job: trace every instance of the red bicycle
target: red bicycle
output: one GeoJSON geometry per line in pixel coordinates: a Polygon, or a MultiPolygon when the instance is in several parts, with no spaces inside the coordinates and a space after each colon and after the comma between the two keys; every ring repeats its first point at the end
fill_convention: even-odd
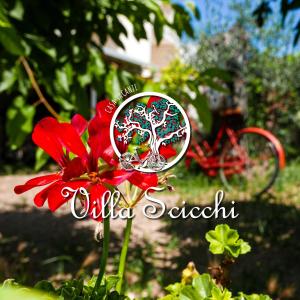
{"type": "Polygon", "coordinates": [[[234,118],[241,119],[241,113],[239,109],[227,109],[222,113],[221,124],[212,142],[203,138],[195,123],[191,120],[194,135],[193,135],[191,144],[186,156],[186,166],[189,168],[193,159],[207,175],[213,177],[219,174],[222,181],[226,188],[245,192],[254,196],[259,196],[267,191],[274,183],[280,169],[284,168],[285,164],[285,154],[282,146],[278,139],[270,132],[260,128],[252,127],[236,129],[232,125],[234,118]]]}

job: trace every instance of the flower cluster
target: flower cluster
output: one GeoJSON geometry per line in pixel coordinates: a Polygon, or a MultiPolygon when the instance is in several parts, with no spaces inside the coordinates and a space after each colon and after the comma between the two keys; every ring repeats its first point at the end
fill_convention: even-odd
{"type": "Polygon", "coordinates": [[[120,168],[119,161],[114,152],[110,142],[109,131],[111,119],[116,108],[109,100],[103,100],[98,103],[96,109],[96,115],[88,122],[81,115],[77,114],[72,118],[71,123],[61,123],[51,117],[45,118],[38,122],[33,131],[32,138],[35,144],[49,154],[58,164],[60,169],[57,173],[41,176],[31,179],[24,184],[15,187],[15,193],[20,194],[36,187],[45,186],[42,190],[35,195],[34,202],[38,207],[42,207],[47,200],[50,211],[54,211],[71,199],[61,195],[61,191],[66,187],[77,189],[83,186],[90,194],[89,200],[91,204],[83,203],[83,205],[89,208],[89,214],[92,218],[92,208],[96,209],[97,215],[101,215],[96,220],[101,222],[102,218],[101,214],[102,206],[101,202],[102,196],[106,191],[119,185],[125,181],[129,181],[133,185],[144,191],[150,187],[154,187],[158,185],[158,178],[156,174],[146,174],[136,171],[129,172],[120,168]]]}

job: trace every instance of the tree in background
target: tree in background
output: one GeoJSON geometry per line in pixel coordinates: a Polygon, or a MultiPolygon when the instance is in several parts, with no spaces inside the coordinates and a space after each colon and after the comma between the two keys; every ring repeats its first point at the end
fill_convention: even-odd
{"type": "Polygon", "coordinates": [[[299,153],[299,117],[300,113],[299,88],[299,74],[300,60],[298,54],[288,53],[286,46],[287,41],[285,37],[280,40],[276,39],[280,34],[279,30],[281,23],[273,19],[271,24],[278,24],[274,27],[267,26],[254,35],[257,28],[252,15],[251,5],[243,6],[248,0],[239,3],[232,1],[234,11],[236,15],[236,21],[227,32],[216,32],[212,35],[202,34],[192,52],[187,57],[188,64],[200,73],[210,68],[223,68],[228,70],[228,65],[232,60],[237,62],[240,68],[239,72],[245,87],[246,93],[242,94],[241,101],[247,101],[247,119],[248,125],[264,127],[272,131],[285,143],[285,148],[290,157],[299,153]]]}
{"type": "Polygon", "coordinates": [[[255,9],[253,12],[253,16],[254,16],[256,20],[256,24],[260,27],[265,26],[267,20],[271,17],[269,16],[275,13],[274,6],[274,2],[280,5],[281,23],[282,27],[287,26],[287,23],[294,25],[294,46],[299,42],[300,34],[300,20],[299,15],[297,16],[296,13],[300,8],[300,0],[276,0],[278,1],[270,0],[263,0],[255,9]],[[296,17],[295,21],[294,19],[295,15],[296,17]]]}

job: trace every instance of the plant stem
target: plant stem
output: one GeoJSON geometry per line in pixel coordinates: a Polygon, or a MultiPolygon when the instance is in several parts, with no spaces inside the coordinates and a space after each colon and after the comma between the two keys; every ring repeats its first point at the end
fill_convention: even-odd
{"type": "Polygon", "coordinates": [[[32,86],[39,98],[39,100],[53,116],[57,119],[61,119],[61,117],[59,115],[49,103],[44,96],[36,80],[33,72],[28,62],[23,55],[22,57],[21,55],[20,60],[23,65],[26,72],[28,76],[32,86]]]}
{"type": "Polygon", "coordinates": [[[98,289],[100,285],[105,272],[107,262],[109,245],[110,231],[110,215],[108,212],[108,206],[105,206],[105,215],[103,220],[104,226],[104,230],[103,245],[102,254],[100,262],[100,268],[94,288],[92,294],[94,294],[97,289],[98,289]]]}
{"type": "MultiPolygon", "coordinates": [[[[131,230],[133,218],[127,218],[126,226],[125,231],[125,235],[121,252],[118,271],[119,280],[116,287],[116,291],[120,294],[121,294],[124,275],[126,262],[127,255],[129,242],[130,238],[131,230]]],[[[131,215],[131,210],[130,213],[131,215]]]]}

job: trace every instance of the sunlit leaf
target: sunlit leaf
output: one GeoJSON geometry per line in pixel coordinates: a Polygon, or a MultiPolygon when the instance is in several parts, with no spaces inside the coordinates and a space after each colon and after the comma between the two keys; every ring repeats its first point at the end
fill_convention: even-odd
{"type": "Polygon", "coordinates": [[[239,235],[237,231],[231,228],[226,224],[216,225],[215,230],[210,230],[205,236],[206,240],[210,243],[209,250],[214,254],[223,254],[225,253],[231,256],[237,258],[240,254],[244,254],[252,250],[249,244],[241,239],[239,239],[239,235]]]}
{"type": "Polygon", "coordinates": [[[36,150],[35,157],[35,164],[34,169],[35,171],[39,171],[47,162],[49,158],[49,155],[44,151],[40,148],[37,148],[36,150]]]}
{"type": "Polygon", "coordinates": [[[33,118],[35,114],[35,107],[25,103],[25,99],[21,96],[14,99],[12,106],[8,109],[7,114],[6,132],[8,133],[10,147],[15,150],[22,145],[25,140],[26,136],[32,131],[32,127],[33,118]]]}
{"type": "Polygon", "coordinates": [[[19,0],[17,0],[15,3],[15,5],[13,9],[9,11],[9,15],[14,18],[20,21],[23,19],[24,9],[22,2],[19,0]]]}
{"type": "Polygon", "coordinates": [[[105,89],[110,98],[111,99],[115,99],[120,93],[121,89],[119,80],[117,70],[116,68],[112,67],[106,77],[105,82],[105,89]]]}

